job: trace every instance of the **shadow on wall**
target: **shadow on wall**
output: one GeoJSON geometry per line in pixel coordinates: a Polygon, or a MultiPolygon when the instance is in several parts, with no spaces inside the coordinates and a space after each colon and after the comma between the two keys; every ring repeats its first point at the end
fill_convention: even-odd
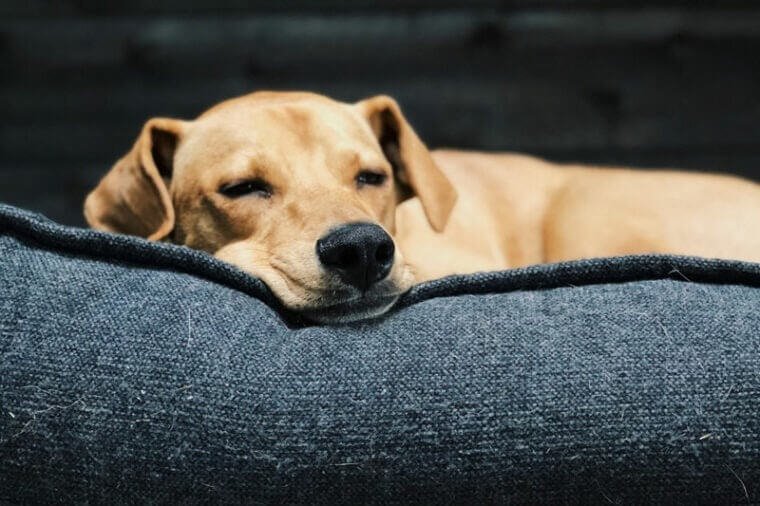
{"type": "Polygon", "coordinates": [[[35,5],[12,0],[0,6],[0,101],[4,117],[0,129],[0,201],[34,209],[66,223],[82,225],[81,202],[92,185],[131,145],[143,122],[152,115],[191,118],[216,101],[258,89],[304,89],[351,101],[376,93],[394,94],[428,145],[477,149],[526,151],[559,160],[729,171],[760,180],[760,66],[760,5],[753,1],[704,3],[696,10],[685,1],[638,2],[575,0],[552,2],[479,0],[465,3],[421,1],[327,1],[318,12],[306,1],[262,2],[252,8],[244,2],[172,1],[156,6],[146,0],[107,3],[84,0],[35,5]]]}

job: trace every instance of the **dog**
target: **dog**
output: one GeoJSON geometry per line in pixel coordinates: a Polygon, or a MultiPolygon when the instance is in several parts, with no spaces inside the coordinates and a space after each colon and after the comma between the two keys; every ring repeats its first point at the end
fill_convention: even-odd
{"type": "Polygon", "coordinates": [[[585,258],[633,254],[666,253],[760,261],[760,185],[732,176],[561,165],[523,154],[428,150],[391,97],[377,96],[350,104],[307,92],[258,92],[221,102],[192,121],[154,117],[145,124],[132,149],[118,161],[85,200],[84,213],[88,223],[97,229],[168,241],[207,252],[262,279],[286,307],[315,322],[343,322],[378,316],[388,310],[414,283],[450,275],[585,258]]]}

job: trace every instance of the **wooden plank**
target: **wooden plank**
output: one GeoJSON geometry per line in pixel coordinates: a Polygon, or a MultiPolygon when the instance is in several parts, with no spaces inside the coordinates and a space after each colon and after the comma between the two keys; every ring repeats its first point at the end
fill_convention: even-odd
{"type": "MultiPolygon", "coordinates": [[[[520,149],[525,150],[678,148],[684,150],[714,145],[729,149],[757,145],[760,105],[757,76],[732,74],[732,79],[711,76],[712,69],[680,69],[676,72],[659,71],[657,65],[611,82],[593,78],[566,82],[555,76],[508,78],[457,77],[441,79],[420,79],[397,82],[302,82],[303,88],[325,93],[340,99],[352,100],[378,93],[389,93],[397,97],[422,137],[431,145],[483,149],[520,149]]],[[[23,94],[21,89],[3,95],[17,97],[0,127],[0,150],[6,160],[98,159],[117,155],[130,146],[142,123],[152,116],[175,116],[189,119],[222,98],[244,88],[243,80],[197,86],[194,81],[177,89],[128,85],[100,90],[67,88],[54,94],[38,90],[23,94]]]]}
{"type": "Polygon", "coordinates": [[[367,76],[395,69],[440,73],[452,68],[491,68],[499,72],[541,55],[549,47],[559,55],[574,48],[584,50],[604,46],[659,45],[667,48],[693,40],[703,41],[717,47],[727,39],[743,41],[747,49],[760,47],[760,11],[685,11],[656,9],[635,11],[550,13],[534,12],[512,14],[452,13],[365,16],[275,15],[209,18],[130,18],[118,19],[30,20],[0,22],[0,32],[4,37],[6,79],[23,79],[30,76],[64,76],[80,80],[97,79],[102,75],[140,75],[156,80],[184,76],[216,76],[229,73],[250,75],[278,73],[293,76],[317,73],[339,76],[345,71],[367,76]]]}
{"type": "Polygon", "coordinates": [[[140,123],[113,124],[95,123],[76,123],[63,121],[55,123],[33,124],[18,127],[0,126],[0,151],[4,163],[29,163],[43,161],[51,162],[56,160],[62,163],[76,161],[100,160],[110,158],[114,160],[125,152],[131,145],[139,131],[140,123]]]}
{"type": "Polygon", "coordinates": [[[0,202],[9,204],[39,212],[59,222],[82,227],[85,223],[81,212],[85,196],[95,185],[106,169],[99,167],[92,167],[88,170],[83,170],[84,165],[46,164],[21,166],[11,165],[0,165],[0,180],[4,181],[0,186],[0,202]]]}
{"type": "MultiPolygon", "coordinates": [[[[378,12],[415,12],[427,10],[464,10],[485,9],[501,11],[510,11],[530,9],[545,10],[572,10],[583,9],[606,10],[633,8],[641,8],[641,2],[637,0],[471,0],[464,2],[457,0],[324,0],[317,2],[310,0],[261,0],[254,2],[243,0],[165,0],[158,2],[151,0],[111,0],[107,2],[96,0],[5,0],[0,6],[0,14],[6,17],[13,18],[80,16],[85,15],[94,16],[195,15],[215,15],[224,14],[284,12],[290,13],[319,12],[324,13],[357,12],[369,13],[378,12]]],[[[752,8],[756,6],[755,0],[702,0],[695,5],[694,0],[648,0],[647,7],[721,8],[752,8]]]]}

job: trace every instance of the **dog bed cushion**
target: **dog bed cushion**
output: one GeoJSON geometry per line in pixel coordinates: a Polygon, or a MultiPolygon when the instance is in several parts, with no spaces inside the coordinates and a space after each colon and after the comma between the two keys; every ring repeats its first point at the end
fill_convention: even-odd
{"type": "Polygon", "coordinates": [[[441,279],[414,287],[392,312],[379,319],[340,326],[312,326],[285,312],[260,281],[205,254],[181,247],[57,225],[40,216],[0,205],[0,501],[15,503],[406,503],[712,503],[758,503],[760,495],[760,265],[683,257],[653,256],[600,259],[441,279]]]}

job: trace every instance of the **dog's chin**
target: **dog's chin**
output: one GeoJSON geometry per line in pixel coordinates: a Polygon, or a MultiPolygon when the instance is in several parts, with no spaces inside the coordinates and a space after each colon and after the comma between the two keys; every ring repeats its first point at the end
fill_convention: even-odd
{"type": "Polygon", "coordinates": [[[299,309],[298,313],[312,322],[326,324],[336,324],[347,323],[375,318],[387,312],[396,302],[399,298],[401,294],[395,293],[395,294],[371,297],[362,297],[343,302],[323,305],[305,309],[299,309]]]}

